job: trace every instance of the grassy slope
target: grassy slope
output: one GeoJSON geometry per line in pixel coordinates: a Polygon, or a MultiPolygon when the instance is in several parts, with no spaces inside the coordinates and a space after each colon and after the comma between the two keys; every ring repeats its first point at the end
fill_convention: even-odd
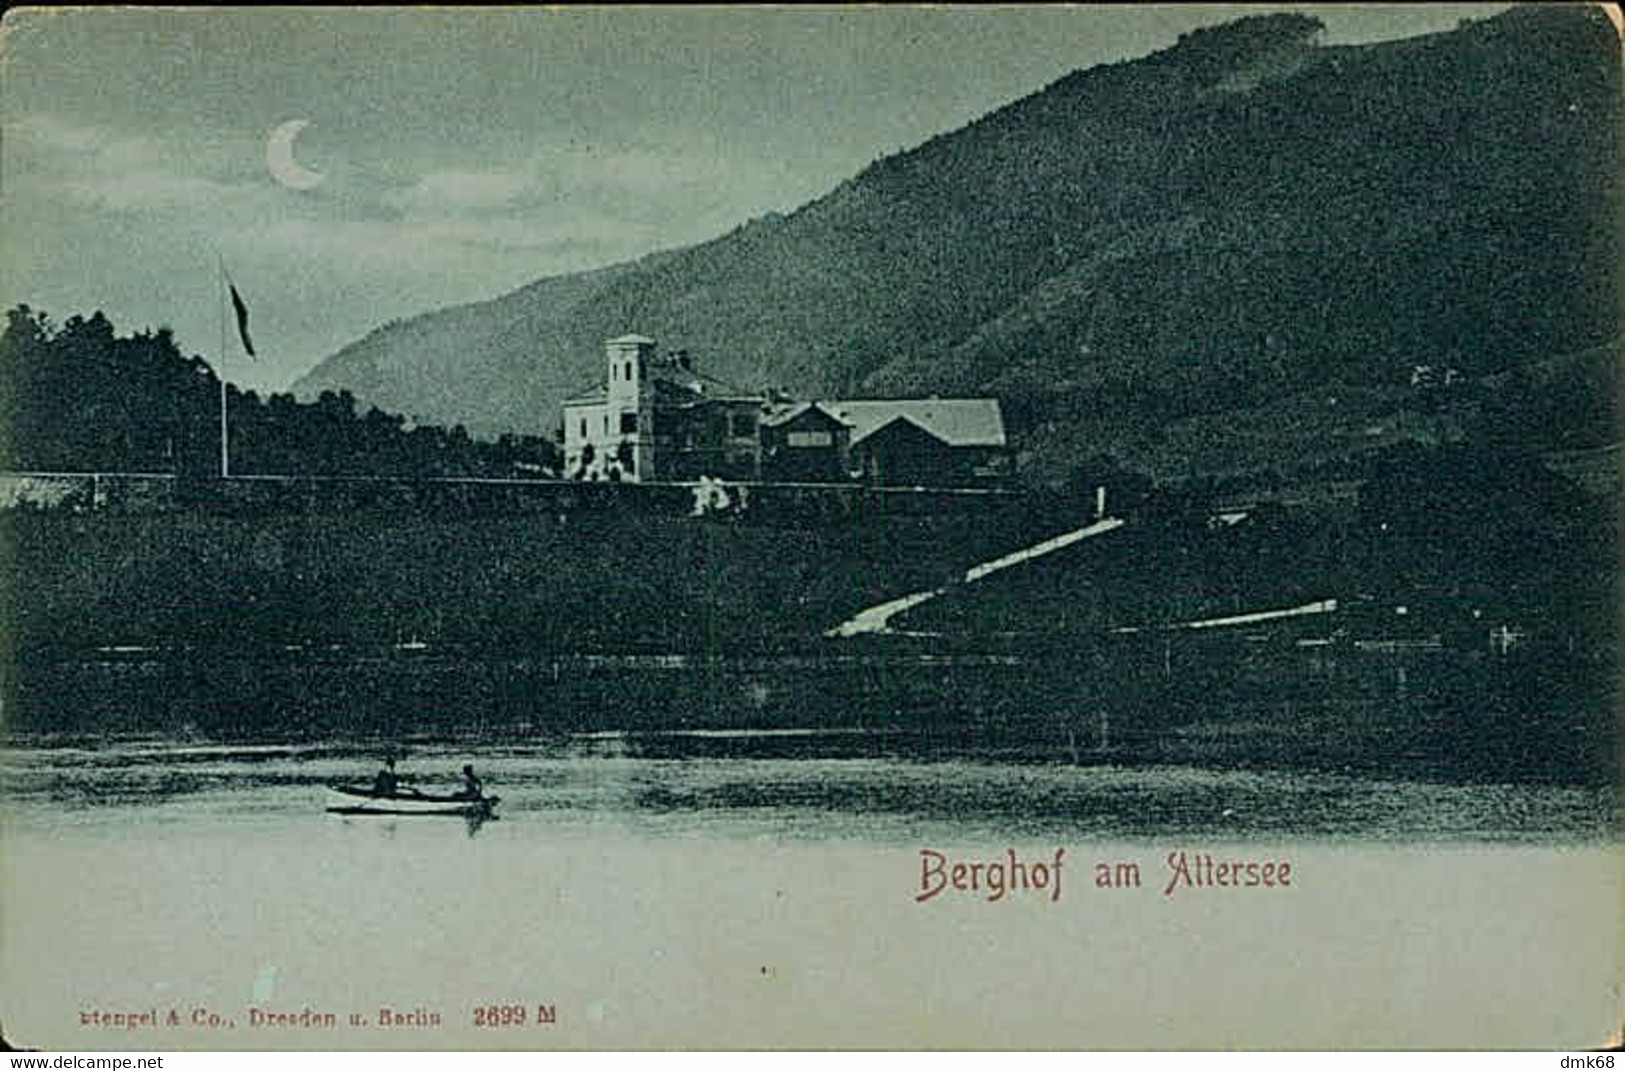
{"type": "Polygon", "coordinates": [[[525,649],[704,649],[815,635],[869,603],[940,583],[951,573],[1020,544],[1021,528],[997,517],[929,520],[866,514],[828,525],[782,526],[596,512],[467,516],[417,514],[279,515],[250,519],[180,513],[140,516],[21,512],[6,516],[15,580],[6,590],[16,642],[75,648],[122,644],[257,646],[291,643],[389,644],[414,638],[441,644],[510,644],[525,649]]]}

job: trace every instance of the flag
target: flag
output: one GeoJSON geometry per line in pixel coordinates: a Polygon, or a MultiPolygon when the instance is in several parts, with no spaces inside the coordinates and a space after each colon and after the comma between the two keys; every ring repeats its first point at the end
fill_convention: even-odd
{"type": "Polygon", "coordinates": [[[234,285],[228,284],[230,294],[238,325],[240,337],[246,353],[252,358],[256,356],[248,331],[248,311],[246,305],[234,285]]]}

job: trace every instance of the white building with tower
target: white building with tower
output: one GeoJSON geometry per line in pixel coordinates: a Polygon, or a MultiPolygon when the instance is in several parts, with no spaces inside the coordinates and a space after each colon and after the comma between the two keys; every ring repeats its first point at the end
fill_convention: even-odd
{"type": "Polygon", "coordinates": [[[756,476],[760,451],[759,423],[768,403],[765,396],[722,390],[699,375],[686,351],[659,355],[655,340],[631,333],[605,342],[605,379],[602,386],[563,404],[565,471],[570,478],[621,481],[689,480],[704,476],[750,479],[756,476]]]}
{"type": "Polygon", "coordinates": [[[616,478],[638,479],[652,460],[652,422],[643,420],[650,383],[649,373],[656,354],[656,341],[640,335],[628,334],[605,342],[606,377],[603,384],[589,393],[566,400],[563,405],[565,466],[567,474],[605,478],[613,472],[616,478]]]}
{"type": "Polygon", "coordinates": [[[1007,473],[1008,451],[999,403],[993,399],[899,399],[833,400],[805,403],[736,390],[700,373],[685,349],[661,355],[654,339],[630,333],[605,342],[605,377],[600,387],[563,403],[563,440],[566,478],[636,482],[697,480],[702,477],[793,482],[844,482],[850,480],[916,486],[967,486],[997,483],[1007,473]]]}

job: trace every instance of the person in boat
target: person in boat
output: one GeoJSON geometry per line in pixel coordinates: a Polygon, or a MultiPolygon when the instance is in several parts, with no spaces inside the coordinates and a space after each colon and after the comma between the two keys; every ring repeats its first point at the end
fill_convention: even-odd
{"type": "Polygon", "coordinates": [[[462,769],[463,777],[463,786],[458,795],[463,798],[472,799],[480,799],[483,795],[482,781],[474,774],[471,764],[465,764],[462,769]]]}
{"type": "Polygon", "coordinates": [[[399,780],[395,772],[395,760],[392,756],[385,759],[385,765],[377,772],[372,788],[373,796],[392,796],[396,794],[399,787],[399,780]]]}

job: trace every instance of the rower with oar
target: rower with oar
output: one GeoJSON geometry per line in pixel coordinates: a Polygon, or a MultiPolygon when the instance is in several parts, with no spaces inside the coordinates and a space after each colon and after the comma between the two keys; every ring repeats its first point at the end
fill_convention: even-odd
{"type": "Polygon", "coordinates": [[[384,765],[376,774],[371,790],[372,795],[382,798],[416,797],[423,795],[417,788],[404,784],[402,778],[395,772],[396,760],[392,755],[385,759],[384,765]]]}
{"type": "Polygon", "coordinates": [[[384,765],[376,774],[372,788],[373,795],[381,797],[388,797],[396,795],[399,787],[399,779],[395,771],[395,758],[391,756],[386,758],[384,765]]]}

